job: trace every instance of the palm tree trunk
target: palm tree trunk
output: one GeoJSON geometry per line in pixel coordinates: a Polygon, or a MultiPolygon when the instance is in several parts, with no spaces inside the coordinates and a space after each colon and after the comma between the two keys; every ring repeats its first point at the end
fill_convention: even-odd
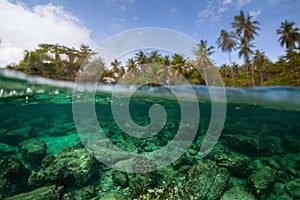
{"type": "Polygon", "coordinates": [[[260,71],[260,85],[263,86],[263,72],[261,68],[260,71]]]}
{"type": "Polygon", "coordinates": [[[232,81],[233,85],[235,85],[234,72],[232,63],[230,53],[228,53],[230,65],[231,67],[231,73],[232,81]]]}
{"type": "Polygon", "coordinates": [[[254,66],[252,62],[251,66],[251,70],[252,84],[253,88],[255,86],[254,73],[254,66]]]}

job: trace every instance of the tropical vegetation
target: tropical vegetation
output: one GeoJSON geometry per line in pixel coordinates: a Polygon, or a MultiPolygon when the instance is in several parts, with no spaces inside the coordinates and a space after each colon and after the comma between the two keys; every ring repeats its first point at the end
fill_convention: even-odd
{"type": "MultiPolygon", "coordinates": [[[[215,64],[213,60],[214,46],[210,45],[204,39],[195,45],[193,52],[196,57],[196,60],[191,60],[182,55],[176,53],[172,54],[164,54],[155,50],[150,51],[138,50],[132,57],[125,61],[118,59],[111,60],[111,63],[104,63],[101,58],[86,45],[82,45],[80,49],[70,48],[63,45],[55,44],[40,44],[37,49],[30,51],[26,50],[24,53],[24,58],[17,64],[8,65],[7,68],[21,71],[28,74],[38,75],[55,79],[68,80],[75,80],[77,73],[82,73],[80,66],[91,60],[96,64],[101,65],[102,72],[96,75],[99,80],[104,77],[110,77],[121,81],[125,77],[130,79],[132,83],[143,83],[147,78],[149,82],[164,84],[183,84],[185,79],[192,84],[212,84],[208,78],[209,69],[215,68],[215,64]]],[[[286,50],[285,55],[280,56],[277,61],[273,62],[267,58],[265,52],[260,49],[256,49],[254,44],[255,38],[259,36],[260,23],[247,13],[241,11],[234,18],[231,24],[232,30],[228,30],[222,29],[219,36],[216,40],[217,47],[223,52],[228,54],[229,63],[217,67],[226,86],[239,87],[281,85],[285,85],[300,86],[300,33],[299,28],[295,27],[295,23],[286,20],[280,24],[277,30],[273,30],[279,35],[278,44],[286,50]],[[231,55],[236,52],[239,58],[243,58],[244,62],[239,65],[231,60],[231,55]]]]}

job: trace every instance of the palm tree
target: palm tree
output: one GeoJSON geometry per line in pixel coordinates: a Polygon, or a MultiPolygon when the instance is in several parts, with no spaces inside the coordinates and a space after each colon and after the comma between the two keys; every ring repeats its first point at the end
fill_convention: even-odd
{"type": "MultiPolygon", "coordinates": [[[[241,38],[240,45],[239,43],[238,50],[239,48],[238,54],[238,58],[243,57],[245,61],[245,66],[247,71],[248,71],[250,63],[250,58],[253,53],[254,53],[252,49],[253,48],[255,47],[251,42],[244,38],[241,38]]],[[[251,70],[252,86],[255,86],[254,77],[254,67],[255,66],[251,65],[251,70]]]]}
{"type": "Polygon", "coordinates": [[[184,66],[186,61],[182,55],[175,53],[172,57],[172,62],[171,60],[172,67],[175,71],[174,74],[177,78],[178,81],[179,79],[179,83],[182,83],[182,76],[183,76],[185,71],[184,66]]]}
{"type": "Polygon", "coordinates": [[[201,42],[196,44],[197,48],[194,48],[193,53],[197,56],[195,66],[199,70],[203,70],[204,74],[204,79],[206,84],[208,85],[207,70],[209,66],[213,66],[214,64],[213,60],[210,57],[213,52],[214,54],[214,51],[211,51],[215,48],[213,46],[207,47],[207,41],[205,40],[201,40],[199,41],[201,42]]]}
{"type": "Polygon", "coordinates": [[[232,28],[234,28],[238,37],[244,38],[247,40],[252,40],[254,39],[254,35],[258,35],[257,30],[260,30],[259,26],[257,26],[261,24],[257,21],[252,21],[253,16],[250,16],[248,12],[247,16],[246,18],[243,11],[240,11],[240,14],[235,16],[234,19],[234,20],[231,24],[232,28]]]}
{"type": "Polygon", "coordinates": [[[263,51],[256,50],[253,57],[253,63],[255,66],[255,68],[259,70],[260,74],[260,84],[262,87],[263,83],[263,69],[265,62],[266,59],[265,54],[263,51]]]}
{"type": "MultiPolygon", "coordinates": [[[[253,53],[254,52],[250,49],[254,47],[254,45],[250,42],[255,39],[254,38],[255,35],[258,35],[257,31],[260,30],[259,26],[257,25],[261,24],[257,21],[252,21],[253,16],[250,16],[249,13],[245,16],[243,11],[240,11],[240,14],[235,16],[234,20],[231,24],[232,28],[236,29],[236,34],[237,36],[240,40],[240,45],[238,48],[241,50],[237,53],[239,57],[243,56],[245,61],[245,64],[248,65],[249,63],[250,58],[253,53]]],[[[252,86],[254,86],[255,85],[254,80],[254,67],[252,64],[251,68],[252,80],[252,86]]]]}
{"type": "Polygon", "coordinates": [[[136,61],[139,66],[140,69],[142,73],[142,77],[144,80],[144,76],[146,69],[145,70],[146,66],[145,65],[147,61],[147,57],[145,53],[142,51],[140,49],[138,53],[136,53],[136,61]]]}
{"type": "Polygon", "coordinates": [[[121,65],[121,61],[119,61],[116,59],[114,59],[113,63],[112,61],[110,65],[112,66],[112,70],[114,77],[115,78],[120,76],[118,76],[119,70],[119,66],[121,65]]]}
{"type": "Polygon", "coordinates": [[[170,66],[171,62],[170,60],[170,56],[169,55],[165,55],[161,60],[161,63],[166,66],[170,66]]]}
{"type": "Polygon", "coordinates": [[[159,51],[151,51],[151,52],[148,58],[148,62],[151,63],[157,63],[161,61],[161,55],[157,52],[159,51]]]}
{"type": "Polygon", "coordinates": [[[136,69],[137,66],[135,60],[133,58],[129,58],[131,59],[128,59],[126,63],[127,71],[127,72],[131,70],[136,69]]]}
{"type": "Polygon", "coordinates": [[[295,43],[298,42],[299,42],[300,38],[299,28],[296,28],[292,27],[296,24],[293,22],[288,22],[286,19],[283,23],[282,21],[280,28],[276,30],[276,33],[281,36],[280,37],[278,41],[280,42],[280,46],[283,47],[284,45],[286,49],[290,51],[291,51],[296,47],[295,43]]]}
{"type": "Polygon", "coordinates": [[[220,35],[216,42],[218,46],[218,48],[221,48],[222,52],[227,52],[229,57],[229,61],[231,66],[231,71],[232,83],[234,84],[235,82],[234,77],[234,73],[231,58],[230,54],[232,50],[236,48],[236,44],[237,44],[235,39],[233,38],[235,37],[234,32],[231,32],[229,33],[224,29],[220,31],[220,35]]]}
{"type": "Polygon", "coordinates": [[[138,70],[136,62],[134,58],[129,58],[126,63],[127,71],[128,72],[130,73],[126,73],[125,77],[130,79],[130,78],[132,79],[136,77],[139,73],[139,70],[138,70]]]}

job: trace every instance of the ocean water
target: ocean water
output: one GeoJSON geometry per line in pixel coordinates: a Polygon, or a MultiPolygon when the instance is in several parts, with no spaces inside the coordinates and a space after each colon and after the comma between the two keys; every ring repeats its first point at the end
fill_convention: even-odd
{"type": "MultiPolygon", "coordinates": [[[[202,199],[226,199],[230,190],[235,191],[237,196],[242,192],[231,189],[237,187],[242,187],[244,192],[253,196],[257,199],[299,199],[300,185],[300,89],[293,87],[263,87],[234,89],[226,87],[225,119],[220,136],[215,136],[216,142],[205,157],[202,156],[201,148],[211,120],[219,120],[212,118],[210,96],[206,86],[192,86],[193,90],[197,98],[199,111],[197,123],[188,123],[194,119],[193,111],[189,111],[191,119],[185,121],[185,126],[182,140],[190,140],[187,147],[179,157],[169,163],[158,169],[158,176],[151,176],[151,184],[143,179],[136,180],[130,172],[126,175],[128,183],[121,184],[122,178],[117,179],[111,174],[114,169],[115,161],[108,166],[98,161],[96,169],[99,178],[92,178],[76,187],[53,180],[51,184],[64,185],[64,190],[60,192],[60,198],[68,199],[66,195],[90,185],[94,187],[92,194],[82,199],[89,199],[101,197],[106,198],[113,193],[118,193],[126,199],[147,199],[141,195],[147,194],[147,189],[156,189],[163,188],[164,192],[169,191],[169,199],[182,199],[178,196],[170,197],[173,190],[165,190],[166,187],[187,187],[185,182],[189,180],[186,175],[194,166],[206,160],[210,160],[229,171],[229,178],[220,194],[212,198],[204,197],[202,199]],[[266,170],[272,175],[265,177],[259,176],[260,170],[266,170]],[[196,129],[195,137],[183,136],[192,132],[190,129],[196,129]],[[140,187],[136,186],[135,181],[142,182],[140,187]],[[262,177],[264,183],[257,177],[262,177]]],[[[57,155],[64,149],[70,147],[74,149],[84,148],[87,142],[79,132],[72,102],[74,97],[73,84],[34,77],[10,71],[1,71],[0,77],[0,159],[15,157],[33,174],[46,169],[38,165],[34,165],[31,160],[22,154],[22,146],[26,140],[37,138],[46,144],[47,148],[45,155],[57,155]]],[[[137,126],[144,127],[152,123],[149,111],[153,105],[160,104],[165,110],[167,117],[163,126],[153,137],[135,137],[120,128],[112,111],[112,91],[116,90],[120,93],[118,98],[123,99],[122,95],[129,93],[130,86],[98,86],[92,104],[95,109],[95,115],[104,135],[114,145],[126,152],[131,152],[144,155],[158,150],[171,143],[178,133],[182,122],[182,112],[180,103],[171,89],[176,89],[185,97],[186,86],[158,87],[143,86],[138,89],[129,99],[129,113],[132,120],[137,126]]],[[[40,187],[48,185],[47,181],[37,185],[31,185],[22,190],[16,190],[0,187],[0,196],[5,197],[31,191],[40,187]]],[[[168,152],[168,156],[178,155],[174,152],[168,152]]],[[[83,121],[88,124],[90,119],[86,117],[83,121]]],[[[5,177],[1,176],[1,183],[6,181],[5,177]]],[[[189,193],[185,193],[185,199],[189,199],[189,193]]],[[[91,127],[87,126],[86,131],[91,132],[91,127]]],[[[189,108],[189,98],[185,99],[189,108]]],[[[148,199],[158,199],[155,195],[148,199]]],[[[199,180],[206,179],[199,176],[199,180]]],[[[80,192],[73,194],[80,196],[80,192]]]]}

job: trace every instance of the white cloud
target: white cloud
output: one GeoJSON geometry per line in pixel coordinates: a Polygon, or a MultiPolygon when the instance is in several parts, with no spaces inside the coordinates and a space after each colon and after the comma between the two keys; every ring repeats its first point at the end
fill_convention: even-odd
{"type": "Polygon", "coordinates": [[[128,11],[127,10],[125,6],[121,6],[121,10],[124,12],[128,11]]]}
{"type": "Polygon", "coordinates": [[[2,66],[13,62],[17,62],[22,58],[24,49],[35,49],[39,43],[57,43],[72,47],[78,48],[82,44],[92,45],[92,41],[90,38],[90,30],[80,24],[80,22],[76,17],[71,14],[66,12],[63,7],[52,5],[53,4],[35,6],[33,9],[28,9],[24,4],[19,2],[15,3],[9,1],[3,0],[0,3],[0,17],[1,31],[0,36],[1,40],[0,47],[0,66],[2,66]]]}
{"type": "Polygon", "coordinates": [[[268,3],[272,5],[278,5],[279,4],[281,0],[268,0],[268,3]]]}
{"type": "Polygon", "coordinates": [[[224,5],[229,4],[233,3],[232,2],[232,0],[223,0],[222,4],[224,5]]]}
{"type": "Polygon", "coordinates": [[[252,16],[254,17],[252,18],[255,18],[261,14],[261,10],[260,9],[258,10],[251,11],[253,10],[249,11],[249,15],[252,16]]]}
{"type": "Polygon", "coordinates": [[[237,3],[237,8],[239,8],[239,9],[246,5],[247,4],[248,4],[252,1],[250,0],[238,0],[237,3]]]}
{"type": "Polygon", "coordinates": [[[131,19],[135,21],[139,20],[139,17],[136,16],[131,19]]]}
{"type": "Polygon", "coordinates": [[[171,14],[175,14],[179,12],[178,11],[176,8],[171,8],[171,14]]]}
{"type": "Polygon", "coordinates": [[[222,14],[228,10],[228,5],[233,1],[231,0],[222,0],[224,1],[218,0],[220,1],[211,0],[210,2],[209,0],[207,7],[203,10],[200,11],[197,16],[197,20],[196,22],[197,26],[199,26],[204,22],[208,20],[214,23],[220,21],[222,17],[222,14]]]}

